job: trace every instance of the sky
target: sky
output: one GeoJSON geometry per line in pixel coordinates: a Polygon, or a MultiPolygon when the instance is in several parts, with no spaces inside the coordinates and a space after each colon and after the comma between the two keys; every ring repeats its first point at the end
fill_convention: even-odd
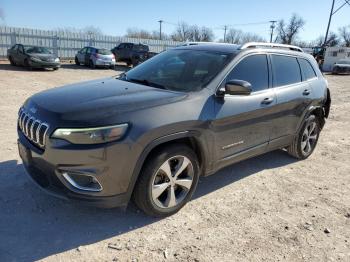
{"type": "MultiPolygon", "coordinates": [[[[33,1],[27,0],[0,0],[0,5],[4,18],[0,23],[9,26],[43,29],[47,30],[67,27],[82,28],[93,25],[101,29],[104,34],[116,36],[123,36],[128,28],[136,28],[145,29],[150,31],[159,30],[158,20],[164,20],[162,31],[169,34],[173,32],[178,22],[183,21],[187,23],[212,28],[217,39],[222,38],[224,33],[223,26],[227,25],[243,31],[255,33],[269,40],[269,23],[253,24],[282,19],[288,20],[293,13],[300,15],[306,22],[304,29],[300,34],[300,39],[307,41],[315,39],[321,35],[325,35],[332,0],[251,0],[247,1],[241,0],[171,0],[151,0],[147,1],[135,0],[129,1],[107,0],[91,1],[85,0],[63,0],[51,1],[37,0],[33,1]]],[[[334,15],[330,29],[337,33],[339,26],[350,25],[350,5],[346,5],[334,15]]],[[[335,0],[335,9],[344,3],[344,0],[335,0]]]]}

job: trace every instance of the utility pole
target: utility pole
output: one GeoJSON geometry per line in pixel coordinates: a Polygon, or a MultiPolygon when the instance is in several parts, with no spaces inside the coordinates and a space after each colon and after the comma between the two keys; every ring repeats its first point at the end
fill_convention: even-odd
{"type": "Polygon", "coordinates": [[[162,23],[165,21],[162,20],[157,21],[159,22],[160,28],[159,35],[159,39],[162,40],[162,23]]]}
{"type": "Polygon", "coordinates": [[[226,42],[226,37],[227,25],[225,25],[224,28],[224,42],[226,42]]]}
{"type": "Polygon", "coordinates": [[[270,43],[272,43],[273,37],[274,32],[275,24],[277,21],[273,20],[269,22],[271,23],[270,27],[271,31],[270,39],[270,43]]]}
{"type": "Polygon", "coordinates": [[[348,0],[344,0],[344,3],[334,11],[332,10],[334,10],[335,0],[332,0],[332,4],[330,14],[327,28],[325,37],[323,45],[324,48],[326,44],[327,43],[329,30],[332,18],[332,16],[336,13],[342,8],[346,5],[349,5],[350,7],[350,1],[348,0]]]}
{"type": "Polygon", "coordinates": [[[332,0],[332,5],[329,18],[328,24],[325,37],[323,45],[324,47],[326,44],[328,39],[328,35],[331,22],[333,14],[334,4],[335,4],[335,0],[332,0]]]}

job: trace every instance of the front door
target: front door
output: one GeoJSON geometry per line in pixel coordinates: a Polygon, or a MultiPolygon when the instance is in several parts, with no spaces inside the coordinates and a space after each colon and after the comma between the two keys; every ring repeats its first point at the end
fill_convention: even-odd
{"type": "Polygon", "coordinates": [[[215,136],[215,141],[217,161],[224,161],[233,157],[239,153],[256,149],[265,150],[269,141],[269,138],[272,127],[272,120],[276,103],[276,98],[273,89],[269,88],[270,79],[269,74],[269,65],[267,55],[263,54],[254,54],[243,58],[233,69],[223,83],[224,84],[230,80],[244,80],[248,82],[252,85],[252,93],[249,95],[226,95],[222,98],[217,98],[215,104],[215,111],[216,119],[213,121],[212,126],[215,136]]]}
{"type": "Polygon", "coordinates": [[[85,65],[85,56],[87,48],[85,47],[79,51],[77,55],[77,56],[79,63],[84,63],[85,65]]]}

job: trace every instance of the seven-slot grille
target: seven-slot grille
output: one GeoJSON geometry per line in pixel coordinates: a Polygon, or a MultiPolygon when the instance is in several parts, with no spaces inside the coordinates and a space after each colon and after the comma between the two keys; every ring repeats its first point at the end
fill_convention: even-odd
{"type": "Polygon", "coordinates": [[[21,108],[19,112],[19,114],[18,125],[23,134],[32,142],[42,148],[44,148],[45,147],[46,135],[49,128],[49,125],[37,119],[26,112],[25,112],[23,108],[21,108]]]}

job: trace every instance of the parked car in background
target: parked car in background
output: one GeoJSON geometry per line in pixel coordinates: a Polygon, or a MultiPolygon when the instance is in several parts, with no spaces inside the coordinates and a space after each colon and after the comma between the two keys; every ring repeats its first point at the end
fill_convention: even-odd
{"type": "Polygon", "coordinates": [[[60,61],[58,57],[54,55],[52,51],[45,47],[28,45],[19,44],[15,44],[12,48],[8,49],[7,56],[11,64],[15,66],[24,66],[28,68],[51,68],[57,71],[60,67],[60,61]]]}
{"type": "Polygon", "coordinates": [[[153,216],[167,216],[179,211],[191,198],[196,188],[199,177],[213,174],[220,169],[233,163],[274,150],[285,148],[290,155],[298,159],[306,159],[313,153],[330,110],[331,98],[327,83],[313,57],[303,52],[299,47],[266,43],[249,43],[241,46],[228,44],[215,44],[183,46],[163,52],[120,76],[86,82],[48,90],[34,95],[25,101],[18,114],[18,139],[19,153],[29,174],[41,187],[64,198],[77,200],[99,206],[110,207],[126,205],[131,198],[146,213],[153,216]]]}
{"type": "Polygon", "coordinates": [[[332,73],[335,74],[345,73],[350,74],[350,59],[340,59],[339,61],[334,64],[333,68],[332,73]]]}
{"type": "Polygon", "coordinates": [[[116,62],[114,54],[109,50],[104,48],[89,47],[85,47],[78,51],[78,52],[75,57],[75,63],[78,65],[83,64],[92,68],[101,67],[106,67],[114,69],[115,67],[116,62]]]}
{"type": "Polygon", "coordinates": [[[152,52],[149,51],[149,47],[148,46],[143,44],[125,43],[120,43],[119,45],[115,47],[111,50],[114,55],[115,55],[116,61],[121,61],[127,63],[127,66],[135,66],[139,64],[156,55],[156,53],[152,52]]]}

